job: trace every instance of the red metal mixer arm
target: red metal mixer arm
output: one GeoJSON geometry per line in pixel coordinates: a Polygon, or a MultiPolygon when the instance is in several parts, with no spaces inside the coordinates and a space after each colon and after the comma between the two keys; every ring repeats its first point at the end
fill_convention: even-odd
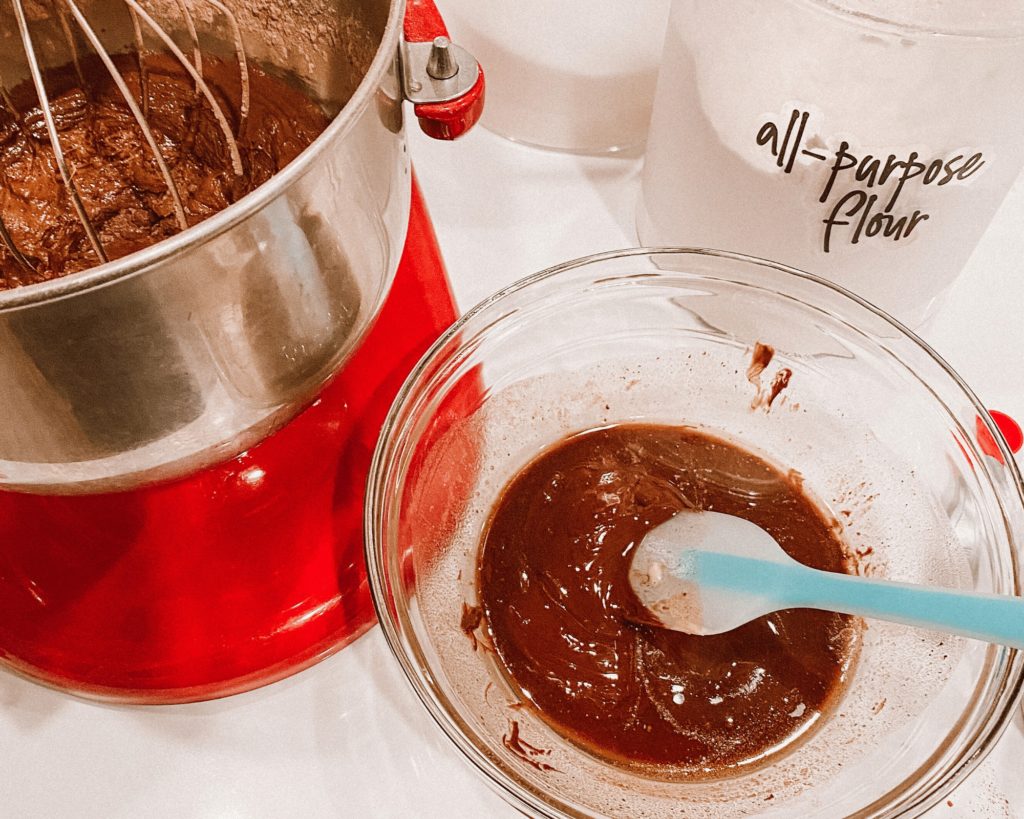
{"type": "Polygon", "coordinates": [[[439,36],[448,36],[447,28],[433,0],[407,0],[404,22],[404,34],[407,41],[412,42],[428,42],[439,36]]]}
{"type": "MultiPolygon", "coordinates": [[[[436,139],[453,140],[467,132],[479,119],[483,109],[485,80],[482,68],[476,63],[478,73],[475,83],[457,97],[435,102],[414,102],[414,111],[419,121],[421,129],[428,135],[436,139]]],[[[408,0],[404,20],[404,36],[406,43],[429,43],[440,37],[448,37],[447,28],[433,0],[408,0]]]]}

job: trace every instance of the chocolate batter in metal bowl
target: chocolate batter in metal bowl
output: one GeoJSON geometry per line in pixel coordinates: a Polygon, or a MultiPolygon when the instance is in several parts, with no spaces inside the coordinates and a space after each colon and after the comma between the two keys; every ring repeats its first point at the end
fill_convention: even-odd
{"type": "Polygon", "coordinates": [[[993,429],[983,408],[955,373],[917,338],[869,305],[813,276],[768,262],[715,251],[641,249],[586,258],[527,278],[472,310],[423,360],[396,401],[378,447],[368,495],[368,557],[375,600],[385,635],[419,697],[458,749],[515,807],[543,816],[914,816],[940,801],[983,758],[1008,722],[1024,671],[1016,651],[895,625],[806,611],[785,612],[716,637],[689,637],[649,627],[620,582],[623,562],[642,533],[682,507],[713,508],[757,520],[799,559],[822,568],[1004,594],[1020,594],[1019,539],[1024,527],[1024,486],[1010,453],[986,455],[975,438],[978,425],[993,429]]]}
{"type": "MultiPolygon", "coordinates": [[[[185,475],[239,453],[285,423],[313,398],[353,351],[382,303],[399,260],[409,215],[411,175],[404,134],[403,101],[429,63],[432,36],[444,29],[430,2],[394,0],[256,0],[244,3],[216,0],[15,0],[0,7],[0,417],[0,488],[45,493],[72,493],[131,489],[143,483],[185,475]]],[[[421,121],[445,111],[431,132],[446,139],[458,135],[462,100],[469,100],[464,126],[482,98],[482,76],[475,61],[452,45],[459,71],[445,79],[424,78],[415,100],[421,121]]]]}

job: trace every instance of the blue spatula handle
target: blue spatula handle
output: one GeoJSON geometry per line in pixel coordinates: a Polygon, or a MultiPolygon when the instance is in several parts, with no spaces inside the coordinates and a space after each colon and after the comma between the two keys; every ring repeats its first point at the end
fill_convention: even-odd
{"type": "Polygon", "coordinates": [[[852,576],[815,570],[796,563],[778,563],[719,553],[701,552],[695,565],[698,583],[750,594],[776,603],[775,610],[790,608],[813,608],[884,620],[961,635],[1024,650],[1024,599],[1012,596],[956,591],[852,576]]]}

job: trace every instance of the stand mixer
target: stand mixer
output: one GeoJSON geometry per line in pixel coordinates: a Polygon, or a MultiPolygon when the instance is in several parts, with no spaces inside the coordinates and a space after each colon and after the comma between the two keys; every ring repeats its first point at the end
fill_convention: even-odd
{"type": "MultiPolygon", "coordinates": [[[[37,89],[48,136],[60,154],[59,134],[45,104],[45,68],[78,61],[100,30],[106,52],[143,55],[154,40],[186,66],[203,98],[202,57],[237,60],[241,112],[246,111],[246,64],[255,64],[310,93],[334,119],[321,136],[281,172],[225,210],[152,247],[66,277],[0,292],[0,398],[8,423],[0,434],[0,656],[12,668],[45,683],[95,697],[141,702],[184,701],[226,695],[286,676],[351,641],[373,622],[360,551],[363,485],[373,443],[390,400],[411,365],[456,314],[432,231],[412,178],[405,144],[402,102],[409,97],[428,134],[452,139],[474,123],[482,104],[483,76],[473,59],[445,39],[444,25],[429,2],[267,4],[101,2],[41,8],[14,1],[12,16],[0,15],[0,76],[6,89],[28,76],[37,89]]],[[[74,169],[65,161],[58,169],[88,235],[88,202],[75,189],[74,169]]],[[[157,156],[142,97],[134,111],[142,140],[157,156]]],[[[5,227],[3,245],[27,271],[33,266],[5,227]]],[[[239,125],[218,116],[226,146],[239,125]]]]}

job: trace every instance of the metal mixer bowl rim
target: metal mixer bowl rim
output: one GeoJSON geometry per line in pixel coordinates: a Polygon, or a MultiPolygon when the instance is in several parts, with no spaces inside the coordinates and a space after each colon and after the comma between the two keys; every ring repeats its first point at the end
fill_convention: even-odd
{"type": "Polygon", "coordinates": [[[323,132],[297,157],[269,180],[223,210],[200,223],[144,249],[89,269],[46,281],[0,291],[0,312],[23,308],[59,299],[102,286],[143,271],[187,249],[205,244],[254,214],[280,195],[308,171],[319,156],[332,142],[343,137],[369,105],[388,66],[395,58],[404,15],[405,0],[390,0],[388,18],[377,52],[352,96],[323,132]]]}

